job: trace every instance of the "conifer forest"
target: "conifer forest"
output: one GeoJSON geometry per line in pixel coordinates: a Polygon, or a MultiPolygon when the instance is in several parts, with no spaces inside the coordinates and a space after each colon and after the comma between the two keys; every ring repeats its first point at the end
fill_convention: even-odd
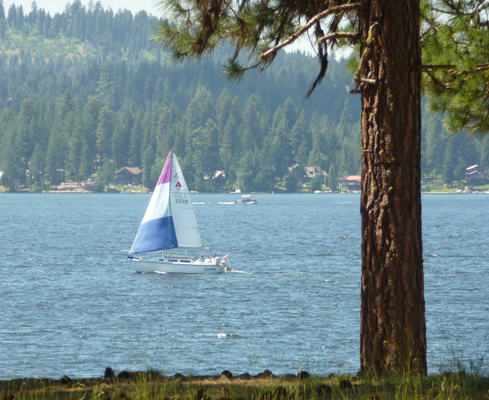
{"type": "MultiPolygon", "coordinates": [[[[23,186],[38,191],[67,179],[81,183],[88,179],[113,180],[115,171],[126,166],[143,168],[143,186],[153,189],[169,151],[173,150],[178,157],[190,188],[199,191],[233,190],[239,187],[245,191],[270,191],[279,186],[291,192],[299,190],[305,166],[315,167],[318,172],[309,189],[336,188],[339,177],[360,174],[361,165],[360,98],[350,93],[354,78],[347,73],[346,59],[337,57],[330,60],[326,77],[309,98],[305,99],[308,88],[317,76],[317,58],[298,52],[280,54],[272,66],[261,73],[248,73],[239,83],[223,79],[222,67],[232,51],[224,46],[200,61],[175,62],[165,48],[157,47],[151,39],[158,18],[143,11],[135,15],[126,10],[115,12],[91,1],[87,5],[75,0],[60,14],[51,15],[34,1],[29,11],[13,4],[6,10],[0,1],[0,167],[2,185],[12,192],[23,186]]],[[[444,128],[442,116],[423,111],[422,176],[448,184],[461,184],[467,167],[477,164],[489,167],[489,137],[483,138],[462,133],[455,135],[444,128]]]]}

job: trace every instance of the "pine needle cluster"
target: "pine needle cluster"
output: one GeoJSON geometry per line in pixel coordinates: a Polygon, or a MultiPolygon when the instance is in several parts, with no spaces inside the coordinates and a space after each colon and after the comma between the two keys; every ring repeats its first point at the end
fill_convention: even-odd
{"type": "Polygon", "coordinates": [[[239,80],[246,70],[257,68],[260,72],[272,63],[278,51],[303,35],[313,35],[320,63],[320,70],[308,93],[309,96],[325,75],[328,62],[328,44],[332,48],[351,44],[359,39],[356,32],[358,25],[356,11],[362,7],[362,3],[349,0],[328,0],[324,2],[309,0],[292,1],[288,0],[260,0],[256,1],[244,0],[240,1],[226,0],[162,0],[161,6],[165,19],[158,27],[154,40],[169,47],[174,58],[181,60],[190,57],[200,57],[212,51],[222,39],[226,39],[235,49],[225,68],[225,76],[229,79],[239,80]],[[237,58],[243,50],[249,51],[247,59],[237,58]]]}
{"type": "Polygon", "coordinates": [[[423,69],[425,73],[424,86],[425,92],[429,98],[428,108],[432,111],[446,113],[445,125],[450,131],[457,132],[466,127],[472,134],[481,134],[489,131],[489,2],[482,0],[424,0],[422,9],[424,26],[423,39],[423,69]]]}

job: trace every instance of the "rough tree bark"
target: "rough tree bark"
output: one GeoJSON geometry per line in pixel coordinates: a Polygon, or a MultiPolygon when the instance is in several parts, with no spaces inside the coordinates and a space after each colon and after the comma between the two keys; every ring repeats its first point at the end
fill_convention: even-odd
{"type": "Polygon", "coordinates": [[[389,371],[426,373],[426,337],[421,218],[421,63],[419,0],[370,0],[361,12],[361,65],[357,76],[362,92],[362,195],[361,208],[362,230],[362,249],[361,368],[362,372],[382,374],[389,371]]]}

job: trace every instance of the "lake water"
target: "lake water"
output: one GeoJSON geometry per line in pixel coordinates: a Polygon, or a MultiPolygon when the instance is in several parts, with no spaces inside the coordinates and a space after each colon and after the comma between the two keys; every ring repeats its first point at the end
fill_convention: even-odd
{"type": "MultiPolygon", "coordinates": [[[[220,255],[229,253],[233,272],[215,276],[191,276],[135,273],[125,259],[149,200],[149,195],[4,194],[0,196],[0,380],[25,376],[50,378],[103,376],[106,367],[133,371],[154,368],[165,374],[218,374],[226,369],[236,374],[247,372],[253,374],[269,369],[276,374],[296,373],[302,369],[321,376],[336,373],[356,373],[359,369],[360,282],[361,275],[359,195],[321,194],[256,194],[257,205],[226,204],[240,197],[232,194],[199,194],[192,197],[204,244],[220,255]]],[[[423,199],[423,228],[429,373],[452,368],[459,359],[467,368],[489,354],[489,245],[489,194],[446,195],[424,194],[423,199]]]]}

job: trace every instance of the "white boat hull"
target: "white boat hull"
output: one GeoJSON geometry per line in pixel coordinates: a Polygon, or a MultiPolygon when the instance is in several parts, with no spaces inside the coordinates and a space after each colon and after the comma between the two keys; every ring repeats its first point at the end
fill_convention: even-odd
{"type": "Polygon", "coordinates": [[[143,260],[141,259],[134,258],[129,260],[134,270],[139,273],[145,272],[154,273],[167,273],[190,274],[218,274],[226,272],[227,268],[225,263],[221,265],[203,262],[173,262],[166,259],[143,260]]]}

